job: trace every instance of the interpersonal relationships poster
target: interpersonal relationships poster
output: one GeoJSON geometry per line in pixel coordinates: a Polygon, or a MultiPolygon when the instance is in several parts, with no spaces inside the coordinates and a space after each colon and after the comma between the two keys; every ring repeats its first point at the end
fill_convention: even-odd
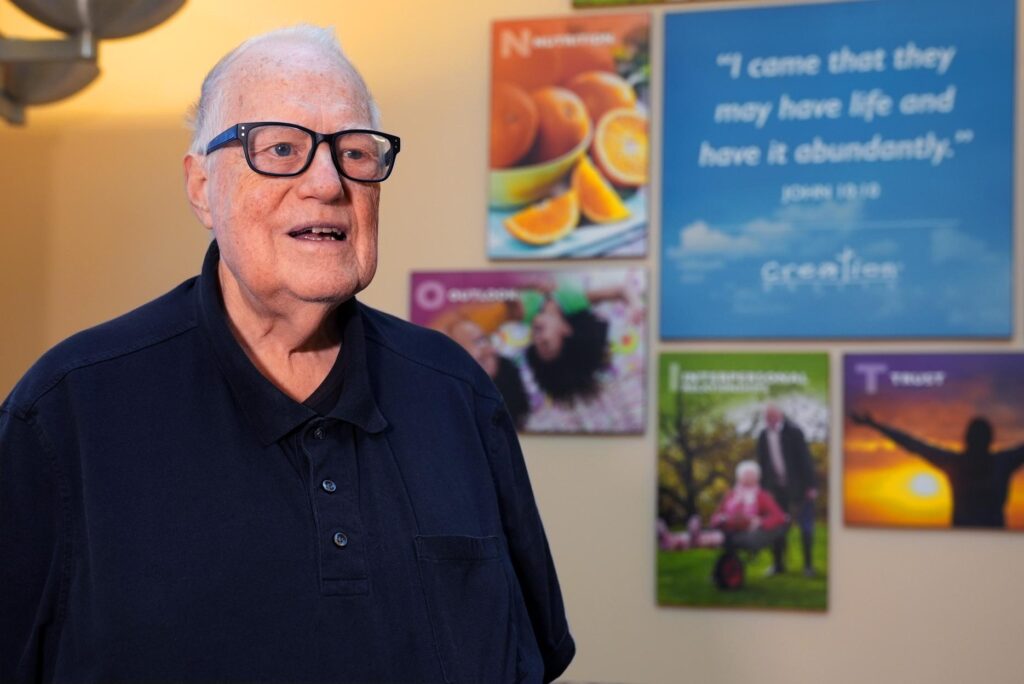
{"type": "Polygon", "coordinates": [[[657,593],[659,605],[777,608],[826,610],[828,595],[828,479],[829,363],[825,353],[689,353],[663,353],[659,360],[658,410],[657,593]]]}
{"type": "Polygon", "coordinates": [[[845,426],[843,439],[844,507],[846,524],[893,527],[1024,529],[1024,369],[1024,353],[980,353],[930,354],[855,354],[844,357],[845,426]]]}
{"type": "Polygon", "coordinates": [[[411,277],[410,321],[443,332],[463,347],[486,371],[502,395],[510,415],[520,431],[538,433],[592,433],[637,434],[644,430],[646,397],[645,385],[646,271],[635,269],[597,269],[436,272],[414,272],[411,277]]]}
{"type": "Polygon", "coordinates": [[[487,252],[491,259],[534,259],[645,256],[647,247],[649,154],[650,18],[647,14],[602,15],[499,21],[492,26],[491,95],[487,252]]]}
{"type": "Polygon", "coordinates": [[[762,338],[1009,337],[1012,326],[1012,180],[1015,0],[992,0],[982,4],[951,0],[873,1],[679,13],[666,15],[663,145],[661,334],[666,338],[762,338]]]}

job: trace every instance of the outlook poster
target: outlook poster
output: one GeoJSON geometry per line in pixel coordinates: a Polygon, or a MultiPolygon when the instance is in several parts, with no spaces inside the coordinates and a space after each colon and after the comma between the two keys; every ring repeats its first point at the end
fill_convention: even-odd
{"type": "Polygon", "coordinates": [[[995,0],[980,5],[959,0],[890,0],[671,14],[666,16],[663,142],[661,337],[666,338],[788,338],[1009,337],[1012,331],[1012,180],[1015,1],[995,0]]]}

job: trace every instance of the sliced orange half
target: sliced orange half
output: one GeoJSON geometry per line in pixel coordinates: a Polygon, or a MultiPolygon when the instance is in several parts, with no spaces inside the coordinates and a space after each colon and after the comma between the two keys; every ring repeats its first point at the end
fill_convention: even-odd
{"type": "Polygon", "coordinates": [[[641,111],[631,108],[617,108],[609,111],[598,122],[592,146],[592,152],[596,163],[605,176],[615,185],[625,187],[637,187],[647,183],[649,142],[647,115],[641,111]]]}
{"type": "Polygon", "coordinates": [[[589,220],[596,223],[607,223],[621,220],[629,216],[630,212],[614,189],[593,164],[587,156],[583,156],[576,166],[572,174],[571,185],[578,197],[581,212],[589,220]]]}
{"type": "Polygon", "coordinates": [[[571,189],[562,194],[535,204],[507,218],[504,223],[507,230],[514,236],[524,242],[535,245],[543,245],[552,243],[564,237],[574,230],[579,222],[579,202],[575,191],[571,189]]]}

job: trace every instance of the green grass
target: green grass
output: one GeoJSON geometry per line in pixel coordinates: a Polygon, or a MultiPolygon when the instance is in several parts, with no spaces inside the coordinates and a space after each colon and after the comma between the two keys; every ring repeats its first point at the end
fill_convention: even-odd
{"type": "Polygon", "coordinates": [[[826,523],[818,522],[815,529],[813,560],[817,575],[811,578],[803,577],[799,531],[794,525],[789,531],[785,574],[771,577],[763,577],[772,562],[771,549],[764,549],[752,557],[746,552],[740,552],[746,563],[746,580],[743,587],[734,591],[718,590],[711,577],[714,564],[720,553],[720,549],[697,549],[686,551],[658,551],[657,568],[657,596],[659,604],[692,606],[778,608],[805,610],[825,610],[827,606],[827,564],[828,532],[826,523]]]}

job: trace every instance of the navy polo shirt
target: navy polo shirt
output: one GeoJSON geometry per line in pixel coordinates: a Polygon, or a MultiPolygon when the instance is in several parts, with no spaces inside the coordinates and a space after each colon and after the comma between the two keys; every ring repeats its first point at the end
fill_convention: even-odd
{"type": "Polygon", "coordinates": [[[475,362],[445,336],[416,327],[352,301],[338,309],[343,351],[324,385],[303,404],[284,395],[254,367],[229,330],[216,275],[219,253],[213,243],[200,276],[121,318],[76,335],[51,350],[27,373],[0,409],[0,680],[121,681],[510,682],[552,680],[566,668],[574,653],[555,572],[512,423],[495,388],[475,362]]]}

